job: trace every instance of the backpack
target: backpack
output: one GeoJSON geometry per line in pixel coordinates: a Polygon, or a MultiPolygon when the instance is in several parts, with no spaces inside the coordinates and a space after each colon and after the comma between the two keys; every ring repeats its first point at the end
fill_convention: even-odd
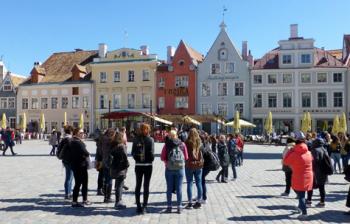
{"type": "Polygon", "coordinates": [[[228,152],[230,157],[233,158],[237,157],[237,155],[239,152],[238,153],[238,148],[235,140],[234,139],[230,139],[232,140],[229,140],[228,145],[228,152]]]}
{"type": "Polygon", "coordinates": [[[186,167],[190,169],[199,169],[203,168],[204,162],[203,154],[201,148],[199,151],[199,160],[197,160],[189,156],[189,159],[186,164],[186,167]]]}
{"type": "Polygon", "coordinates": [[[168,150],[167,157],[167,168],[170,170],[180,170],[184,168],[185,161],[183,152],[182,147],[180,149],[180,146],[178,146],[168,150]]]}
{"type": "Polygon", "coordinates": [[[67,158],[66,158],[68,154],[67,152],[69,149],[71,141],[71,139],[67,138],[67,140],[62,140],[58,146],[56,155],[59,160],[63,160],[67,161],[67,158]]]}
{"type": "Polygon", "coordinates": [[[320,164],[321,172],[327,175],[332,175],[333,173],[333,168],[331,159],[326,151],[327,150],[324,150],[324,154],[322,160],[321,159],[320,164]]]}
{"type": "Polygon", "coordinates": [[[220,161],[217,155],[217,154],[210,150],[208,150],[208,169],[211,171],[215,171],[219,169],[220,167],[220,161]]]}

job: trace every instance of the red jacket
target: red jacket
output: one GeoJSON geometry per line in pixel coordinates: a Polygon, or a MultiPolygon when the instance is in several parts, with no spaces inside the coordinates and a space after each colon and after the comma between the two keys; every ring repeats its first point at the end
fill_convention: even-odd
{"type": "Polygon", "coordinates": [[[240,138],[242,137],[238,137],[234,140],[236,140],[236,144],[237,148],[239,151],[243,151],[244,145],[244,143],[242,139],[240,138]]]}
{"type": "Polygon", "coordinates": [[[290,166],[293,172],[292,175],[292,188],[297,191],[307,191],[312,190],[313,186],[313,181],[312,154],[308,150],[308,146],[304,143],[299,143],[294,148],[289,151],[283,161],[285,165],[290,166]]]}

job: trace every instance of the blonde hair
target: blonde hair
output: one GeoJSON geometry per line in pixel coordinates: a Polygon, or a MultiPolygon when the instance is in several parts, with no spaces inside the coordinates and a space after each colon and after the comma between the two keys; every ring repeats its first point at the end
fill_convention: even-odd
{"type": "Polygon", "coordinates": [[[198,153],[199,154],[201,142],[198,131],[194,128],[191,128],[189,132],[188,138],[187,139],[185,143],[186,143],[186,147],[187,145],[189,150],[190,149],[194,158],[197,158],[198,153]]]}
{"type": "Polygon", "coordinates": [[[173,139],[176,139],[177,137],[177,132],[175,130],[171,130],[169,133],[169,137],[173,139]]]}

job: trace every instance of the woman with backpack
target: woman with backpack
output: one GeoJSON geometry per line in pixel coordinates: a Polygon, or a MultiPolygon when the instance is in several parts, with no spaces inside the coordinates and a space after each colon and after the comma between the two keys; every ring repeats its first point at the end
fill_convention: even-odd
{"type": "Polygon", "coordinates": [[[188,158],[188,154],[186,146],[182,141],[178,139],[176,130],[171,130],[165,140],[165,144],[162,150],[161,155],[161,159],[165,164],[166,169],[165,170],[165,174],[167,190],[166,192],[167,198],[167,207],[166,212],[171,214],[172,208],[172,193],[175,187],[177,198],[177,213],[181,214],[182,208],[182,188],[183,178],[184,174],[185,162],[188,158]]]}
{"type": "Polygon", "coordinates": [[[228,173],[228,168],[230,161],[230,159],[227,146],[226,144],[226,140],[224,135],[220,135],[219,137],[219,141],[217,145],[218,152],[218,156],[220,161],[220,164],[222,168],[221,170],[216,177],[216,179],[219,183],[220,181],[220,175],[221,177],[221,182],[223,183],[227,183],[228,173]]]}
{"type": "Polygon", "coordinates": [[[189,132],[188,138],[185,142],[188,152],[188,159],[186,162],[186,167],[185,169],[187,185],[187,189],[188,203],[185,208],[188,209],[193,209],[191,208],[197,209],[201,207],[201,202],[203,193],[202,184],[202,170],[204,163],[204,161],[201,146],[202,148],[201,140],[198,132],[195,128],[191,128],[189,132]],[[193,204],[192,199],[192,194],[193,176],[196,184],[197,192],[197,200],[195,204],[193,204]]]}
{"type": "Polygon", "coordinates": [[[111,143],[111,149],[110,153],[111,157],[110,171],[110,175],[112,179],[115,179],[115,199],[116,197],[115,204],[115,209],[125,209],[126,207],[124,203],[123,205],[122,199],[123,187],[127,172],[127,168],[129,167],[129,164],[126,151],[126,146],[123,141],[123,133],[121,132],[117,132],[114,137],[111,143]]]}

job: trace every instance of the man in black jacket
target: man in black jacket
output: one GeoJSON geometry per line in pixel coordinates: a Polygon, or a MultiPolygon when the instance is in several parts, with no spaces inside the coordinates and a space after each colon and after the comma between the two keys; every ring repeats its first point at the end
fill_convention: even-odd
{"type": "Polygon", "coordinates": [[[137,214],[143,214],[147,212],[147,208],[149,193],[149,186],[152,173],[152,165],[154,158],[154,140],[149,136],[150,130],[150,126],[143,122],[140,126],[140,133],[136,137],[133,142],[132,149],[131,153],[135,161],[136,186],[135,191],[135,195],[137,207],[137,214]],[[143,206],[141,206],[140,199],[140,194],[143,176],[144,178],[143,206]]]}

